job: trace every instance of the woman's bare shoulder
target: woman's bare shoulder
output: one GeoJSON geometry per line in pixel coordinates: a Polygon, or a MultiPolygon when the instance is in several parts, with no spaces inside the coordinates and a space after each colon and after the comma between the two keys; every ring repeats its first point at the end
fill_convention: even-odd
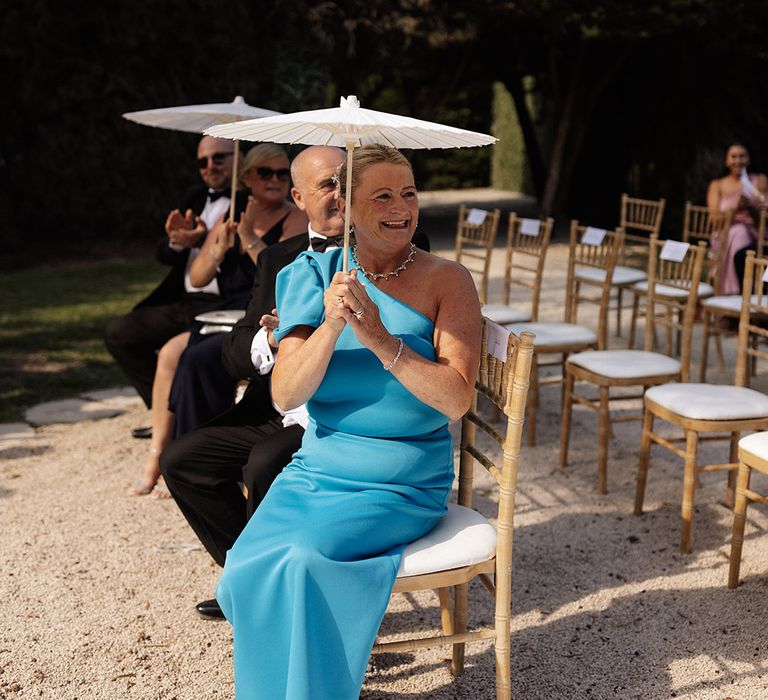
{"type": "Polygon", "coordinates": [[[462,265],[453,260],[442,257],[433,253],[419,250],[418,253],[423,262],[423,264],[428,271],[437,274],[444,275],[469,276],[468,270],[462,265]]]}
{"type": "Polygon", "coordinates": [[[460,294],[466,293],[467,289],[475,289],[473,278],[467,268],[455,261],[430,253],[419,251],[420,258],[423,262],[421,266],[430,279],[435,288],[445,293],[454,291],[460,294]]]}

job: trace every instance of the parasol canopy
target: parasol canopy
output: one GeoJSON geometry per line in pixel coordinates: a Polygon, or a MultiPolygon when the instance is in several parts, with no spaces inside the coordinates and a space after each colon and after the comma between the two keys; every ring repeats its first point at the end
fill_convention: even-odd
{"type": "MultiPolygon", "coordinates": [[[[352,153],[357,146],[384,144],[395,148],[422,149],[475,147],[494,144],[497,139],[490,135],[408,117],[362,108],[356,96],[341,97],[339,108],[305,111],[211,127],[204,131],[208,135],[225,138],[295,144],[339,146],[347,149],[347,193],[351,193],[352,153]]],[[[344,271],[347,271],[351,201],[349,196],[345,210],[344,243],[344,271]]]]}
{"type": "MultiPolygon", "coordinates": [[[[242,96],[237,96],[231,103],[215,103],[162,108],[123,113],[123,118],[143,125],[173,130],[195,133],[203,133],[211,127],[234,122],[277,116],[280,112],[252,106],[246,103],[242,96]]],[[[230,206],[230,221],[233,217],[236,185],[236,175],[239,156],[239,142],[236,140],[233,164],[230,206]]]]}

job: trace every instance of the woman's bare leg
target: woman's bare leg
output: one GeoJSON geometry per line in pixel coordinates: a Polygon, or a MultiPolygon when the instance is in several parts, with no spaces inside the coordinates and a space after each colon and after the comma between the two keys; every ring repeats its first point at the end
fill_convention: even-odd
{"type": "Polygon", "coordinates": [[[168,408],[169,395],[180,357],[186,347],[190,337],[190,332],[184,332],[170,339],[160,350],[152,390],[152,438],[146,463],[140,479],[129,490],[130,495],[145,495],[152,492],[160,477],[160,468],[159,461],[162,451],[171,439],[174,415],[168,408]]]}

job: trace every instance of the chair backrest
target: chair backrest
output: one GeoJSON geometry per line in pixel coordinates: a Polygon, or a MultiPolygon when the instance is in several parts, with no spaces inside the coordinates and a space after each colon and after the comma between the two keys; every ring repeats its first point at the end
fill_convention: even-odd
{"type": "Polygon", "coordinates": [[[757,235],[757,256],[762,257],[764,252],[766,228],[766,223],[768,219],[768,210],[761,207],[759,215],[757,235]]]}
{"type": "Polygon", "coordinates": [[[734,210],[720,211],[718,216],[713,217],[710,209],[706,206],[696,205],[686,201],[682,237],[683,242],[694,242],[705,241],[709,248],[704,264],[704,278],[712,284],[715,289],[719,289],[719,277],[726,249],[726,246],[719,245],[719,241],[725,240],[723,232],[727,233],[730,228],[734,210]]]}
{"type": "Polygon", "coordinates": [[[509,610],[511,601],[512,534],[521,441],[533,353],[534,334],[522,332],[519,337],[490,320],[484,318],[483,323],[480,365],[472,404],[462,421],[458,491],[458,504],[471,508],[475,462],[486,468],[499,485],[499,499],[496,526],[497,531],[496,592],[496,611],[509,610]],[[490,421],[490,410],[483,416],[479,408],[486,399],[490,404],[489,409],[499,408],[506,420],[506,427],[496,428],[490,421]],[[477,429],[485,433],[489,440],[478,440],[477,429]]]}
{"type": "Polygon", "coordinates": [[[694,244],[687,242],[660,240],[654,235],[650,242],[646,304],[646,320],[647,328],[644,339],[644,349],[648,352],[653,351],[654,329],[656,322],[666,326],[669,334],[680,332],[681,354],[681,381],[688,381],[691,357],[691,342],[698,298],[698,293],[707,247],[704,241],[694,244]],[[658,285],[676,289],[686,293],[677,297],[668,293],[657,297],[658,285]],[[657,305],[663,305],[668,313],[657,315],[657,305]]]}
{"type": "Polygon", "coordinates": [[[537,321],[544,265],[553,227],[553,218],[543,220],[522,218],[511,212],[509,218],[506,249],[503,303],[509,306],[512,284],[531,290],[531,321],[537,321]]]}
{"type": "Polygon", "coordinates": [[[456,240],[456,260],[469,270],[478,286],[481,303],[487,303],[488,280],[491,256],[495,239],[497,234],[500,216],[500,210],[487,211],[468,208],[462,204],[459,211],[456,240]]]}
{"type": "Polygon", "coordinates": [[[744,278],[742,286],[742,301],[737,350],[735,384],[742,387],[749,385],[751,368],[756,359],[768,360],[768,352],[764,349],[768,340],[768,329],[765,323],[768,313],[768,258],[755,256],[754,251],[749,251],[747,255],[744,278]]]}
{"type": "Polygon", "coordinates": [[[665,199],[649,200],[633,197],[623,192],[621,196],[620,217],[619,227],[625,232],[625,240],[619,264],[644,269],[647,265],[648,245],[652,235],[659,235],[665,207],[665,199]]]}
{"type": "Polygon", "coordinates": [[[570,234],[566,292],[565,323],[577,323],[578,305],[579,301],[598,304],[598,349],[605,349],[607,345],[608,313],[613,272],[618,260],[624,241],[624,233],[620,228],[613,231],[605,231],[603,235],[594,235],[599,229],[579,225],[578,221],[572,219],[570,234]],[[583,272],[592,270],[596,272],[594,284],[598,285],[600,289],[599,296],[591,296],[583,293],[580,278],[576,275],[577,270],[583,272]]]}

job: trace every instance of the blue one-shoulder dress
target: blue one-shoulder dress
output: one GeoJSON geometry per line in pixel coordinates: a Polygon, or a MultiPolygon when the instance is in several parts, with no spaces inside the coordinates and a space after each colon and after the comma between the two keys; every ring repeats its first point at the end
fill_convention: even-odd
{"type": "MultiPolygon", "coordinates": [[[[405,545],[430,531],[443,516],[454,475],[452,443],[445,415],[421,402],[399,382],[347,327],[341,334],[322,383],[307,405],[311,417],[300,449],[279,476],[229,553],[216,595],[234,630],[235,687],[237,700],[358,700],[372,643],[386,609],[405,545]]],[[[317,328],[324,318],[323,293],[343,262],[341,249],[325,253],[305,253],[280,273],[277,282],[277,306],[280,317],[279,339],[301,324],[317,328]]],[[[388,330],[421,356],[434,361],[434,323],[419,311],[368,284],[366,290],[388,330]]]]}

